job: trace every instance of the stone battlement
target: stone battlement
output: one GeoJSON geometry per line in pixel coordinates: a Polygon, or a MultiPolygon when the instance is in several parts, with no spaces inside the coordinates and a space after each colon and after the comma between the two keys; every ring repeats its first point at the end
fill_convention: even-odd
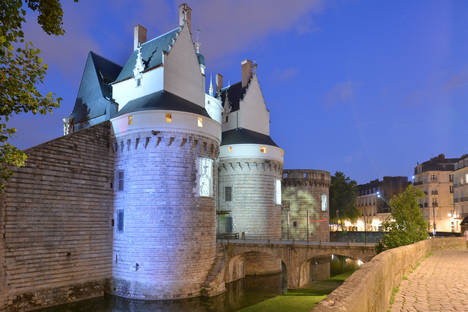
{"type": "Polygon", "coordinates": [[[287,169],[283,171],[283,185],[287,186],[310,185],[329,187],[331,182],[330,172],[322,170],[302,169],[287,169]]]}

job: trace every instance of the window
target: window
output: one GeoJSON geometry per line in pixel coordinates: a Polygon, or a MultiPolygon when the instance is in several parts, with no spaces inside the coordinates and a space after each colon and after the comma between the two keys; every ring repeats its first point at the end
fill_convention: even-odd
{"type": "Polygon", "coordinates": [[[260,152],[262,153],[266,153],[267,152],[267,148],[263,146],[260,147],[260,152]]]}
{"type": "Polygon", "coordinates": [[[431,181],[437,181],[437,175],[433,175],[435,174],[431,175],[431,181]]]}
{"type": "Polygon", "coordinates": [[[123,191],[124,189],[124,171],[118,171],[118,191],[123,191]]]}
{"type": "Polygon", "coordinates": [[[228,147],[229,153],[232,153],[232,146],[230,146],[228,147]]]}
{"type": "Polygon", "coordinates": [[[327,209],[327,196],[326,194],[322,194],[321,197],[321,209],[322,211],[326,211],[327,209]]]}
{"type": "Polygon", "coordinates": [[[293,221],[293,227],[297,227],[297,221],[293,221]]]}
{"type": "Polygon", "coordinates": [[[206,197],[212,197],[213,173],[213,160],[209,158],[200,158],[198,159],[199,163],[199,167],[198,165],[199,173],[199,196],[206,197]]]}
{"type": "Polygon", "coordinates": [[[124,211],[122,210],[118,210],[117,226],[118,232],[123,232],[124,228],[124,211]]]}
{"type": "Polygon", "coordinates": [[[231,202],[232,200],[232,187],[228,186],[230,187],[225,187],[225,194],[224,192],[225,197],[225,201],[227,202],[231,202]]]}
{"type": "Polygon", "coordinates": [[[227,123],[229,119],[229,118],[228,114],[225,119],[226,124],[227,123]]]}
{"type": "Polygon", "coordinates": [[[275,201],[276,205],[281,205],[282,194],[281,193],[281,181],[280,179],[276,179],[275,182],[275,201]]]}
{"type": "Polygon", "coordinates": [[[453,193],[453,187],[451,184],[449,187],[450,193],[453,193]]]}
{"type": "Polygon", "coordinates": [[[449,176],[449,182],[453,182],[454,178],[453,180],[454,176],[455,175],[451,174],[449,176]]]}
{"type": "Polygon", "coordinates": [[[134,116],[130,115],[128,117],[128,125],[132,125],[133,121],[133,117],[134,116]]]}
{"type": "Polygon", "coordinates": [[[468,183],[468,173],[466,174],[465,175],[465,183],[468,183]]]}
{"type": "Polygon", "coordinates": [[[166,123],[171,123],[172,121],[172,114],[170,113],[166,113],[165,117],[166,123]]]}
{"type": "Polygon", "coordinates": [[[438,195],[438,191],[439,190],[435,189],[431,191],[431,194],[434,195],[438,195]]]}
{"type": "Polygon", "coordinates": [[[198,127],[203,127],[203,118],[202,117],[198,117],[197,119],[197,123],[198,127]]]}

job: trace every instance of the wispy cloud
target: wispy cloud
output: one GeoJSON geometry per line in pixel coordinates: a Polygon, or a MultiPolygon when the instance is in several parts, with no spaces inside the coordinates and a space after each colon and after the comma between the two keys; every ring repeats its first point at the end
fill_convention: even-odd
{"type": "Polygon", "coordinates": [[[279,81],[285,81],[294,78],[298,73],[298,69],[294,67],[289,67],[287,68],[281,68],[283,69],[278,68],[273,71],[271,75],[272,80],[279,81]]]}
{"type": "Polygon", "coordinates": [[[326,93],[325,100],[325,105],[327,108],[331,108],[340,103],[345,103],[350,101],[354,99],[355,94],[355,90],[357,86],[357,82],[348,81],[340,82],[336,84],[326,93]]]}

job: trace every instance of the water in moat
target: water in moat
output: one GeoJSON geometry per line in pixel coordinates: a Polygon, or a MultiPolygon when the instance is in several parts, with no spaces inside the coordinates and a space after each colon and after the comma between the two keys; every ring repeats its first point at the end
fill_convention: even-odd
{"type": "MultiPolygon", "coordinates": [[[[224,312],[235,311],[256,304],[269,298],[284,294],[287,290],[286,274],[281,273],[267,276],[248,276],[245,278],[226,285],[226,293],[212,298],[198,298],[183,300],[177,300],[172,302],[164,301],[153,301],[153,302],[134,300],[129,300],[112,296],[107,296],[49,308],[40,310],[39,312],[150,312],[224,312]]],[[[331,261],[331,276],[342,273],[347,270],[354,268],[354,261],[351,261],[345,257],[338,256],[334,256],[331,261]]]]}

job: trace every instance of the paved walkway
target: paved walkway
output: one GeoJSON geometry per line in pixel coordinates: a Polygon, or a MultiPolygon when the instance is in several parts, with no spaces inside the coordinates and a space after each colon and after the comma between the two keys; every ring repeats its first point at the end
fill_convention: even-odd
{"type": "Polygon", "coordinates": [[[407,311],[468,311],[468,250],[445,250],[432,253],[434,254],[423,261],[413,273],[408,273],[407,280],[403,280],[395,297],[395,301],[391,309],[392,312],[407,311]]]}

